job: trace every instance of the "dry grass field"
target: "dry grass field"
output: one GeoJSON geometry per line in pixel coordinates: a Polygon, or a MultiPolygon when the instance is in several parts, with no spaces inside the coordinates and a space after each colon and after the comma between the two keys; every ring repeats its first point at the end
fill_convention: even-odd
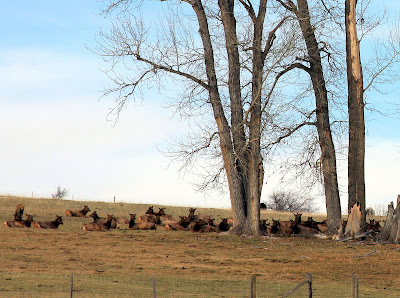
{"type": "MultiPolygon", "coordinates": [[[[360,297],[400,297],[400,245],[351,242],[337,242],[312,238],[288,237],[272,237],[250,238],[186,232],[166,231],[162,228],[152,231],[132,231],[122,224],[120,229],[107,232],[89,232],[81,230],[83,223],[91,222],[91,218],[72,218],[63,216],[64,224],[57,230],[0,228],[0,261],[2,265],[0,272],[0,297],[69,297],[71,271],[74,275],[74,297],[153,297],[152,281],[154,277],[158,297],[249,297],[251,276],[257,274],[257,297],[281,297],[305,279],[304,274],[311,272],[313,279],[314,297],[350,297],[351,273],[355,272],[360,282],[360,297]]],[[[129,213],[143,214],[149,206],[124,203],[82,202],[64,200],[0,197],[0,221],[11,220],[17,203],[25,204],[25,213],[36,214],[35,220],[53,220],[56,214],[63,215],[66,209],[81,209],[84,203],[104,217],[108,213],[128,218],[129,213]]],[[[196,212],[213,215],[217,219],[231,214],[229,210],[200,209],[196,212]]],[[[188,214],[188,207],[167,207],[166,212],[175,216],[188,214]]],[[[291,218],[291,214],[281,214],[263,211],[262,218],[291,218]]],[[[302,288],[289,297],[307,297],[307,288],[302,288]]]]}

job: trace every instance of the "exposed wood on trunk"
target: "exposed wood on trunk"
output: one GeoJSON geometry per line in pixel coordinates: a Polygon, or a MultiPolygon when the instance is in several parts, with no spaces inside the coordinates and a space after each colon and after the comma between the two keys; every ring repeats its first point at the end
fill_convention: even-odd
{"type": "Polygon", "coordinates": [[[397,198],[397,205],[395,209],[392,201],[388,208],[388,212],[385,224],[382,230],[376,237],[377,241],[387,241],[391,243],[399,243],[400,241],[400,195],[398,195],[397,198]]]}
{"type": "Polygon", "coordinates": [[[345,0],[345,7],[346,43],[346,57],[347,69],[348,91],[349,136],[348,165],[348,207],[349,209],[357,202],[361,204],[362,218],[362,225],[364,230],[366,225],[365,202],[365,180],[364,176],[365,146],[365,132],[364,109],[363,86],[363,76],[361,62],[359,41],[357,36],[356,11],[357,0],[345,0]]]}
{"type": "Polygon", "coordinates": [[[347,237],[355,237],[361,234],[362,230],[361,219],[361,208],[360,204],[356,203],[352,206],[352,207],[349,214],[346,227],[344,232],[344,236],[347,237]]]}

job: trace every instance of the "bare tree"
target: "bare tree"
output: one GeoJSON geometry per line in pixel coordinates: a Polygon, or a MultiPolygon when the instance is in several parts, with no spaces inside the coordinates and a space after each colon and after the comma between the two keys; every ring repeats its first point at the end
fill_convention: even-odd
{"type": "Polygon", "coordinates": [[[363,78],[359,40],[357,34],[356,8],[357,0],[346,0],[345,5],[346,48],[347,82],[348,80],[348,104],[349,126],[348,172],[348,206],[349,210],[356,202],[360,203],[361,209],[361,223],[364,230],[366,223],[365,186],[364,170],[365,152],[365,142],[364,97],[363,78]]]}
{"type": "Polygon", "coordinates": [[[315,99],[315,110],[316,120],[314,124],[317,130],[321,156],[321,160],[327,212],[328,233],[335,233],[340,226],[341,212],[340,199],[338,185],[336,159],[336,153],[331,130],[328,95],[324,73],[324,69],[322,61],[321,54],[324,50],[319,45],[312,22],[307,0],[298,0],[296,5],[292,0],[277,0],[284,8],[295,16],[301,30],[306,47],[306,56],[291,66],[304,70],[310,77],[312,83],[315,99]]]}
{"type": "Polygon", "coordinates": [[[260,216],[260,200],[264,177],[264,169],[261,145],[261,137],[264,127],[263,123],[269,107],[268,102],[270,98],[264,90],[272,69],[286,56],[286,49],[277,50],[277,32],[284,26],[286,18],[272,20],[266,18],[267,8],[267,0],[261,0],[256,4],[249,0],[221,0],[217,2],[197,0],[171,1],[167,3],[153,3],[153,5],[166,5],[167,15],[163,17],[170,20],[166,26],[157,26],[155,32],[151,32],[150,23],[138,17],[142,1],[112,0],[104,11],[108,15],[118,10],[118,16],[109,35],[101,31],[98,54],[111,64],[110,76],[116,86],[105,91],[104,95],[117,94],[117,105],[115,110],[117,115],[126,104],[129,98],[135,98],[144,84],[157,82],[162,87],[162,80],[169,77],[181,79],[186,88],[186,96],[179,102],[178,106],[189,110],[190,117],[198,110],[207,111],[205,118],[211,112],[214,122],[213,128],[209,128],[202,144],[196,143],[182,154],[190,159],[196,153],[209,149],[217,142],[228,184],[234,221],[232,233],[250,235],[261,235],[259,224],[260,216]],[[119,66],[125,66],[133,76],[123,75],[117,70],[119,66]],[[179,13],[172,13],[174,8],[179,13]]]}
{"type": "Polygon", "coordinates": [[[70,191],[66,188],[59,186],[58,185],[56,192],[52,194],[52,198],[57,199],[61,199],[67,196],[69,192],[70,191]]]}
{"type": "Polygon", "coordinates": [[[294,212],[315,212],[314,203],[314,198],[298,194],[292,191],[278,191],[272,193],[269,197],[269,199],[266,205],[267,209],[279,211],[294,212]]]}

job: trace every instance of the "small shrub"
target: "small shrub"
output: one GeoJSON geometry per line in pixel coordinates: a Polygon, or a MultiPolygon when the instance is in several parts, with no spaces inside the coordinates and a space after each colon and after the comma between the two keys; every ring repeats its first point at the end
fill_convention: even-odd
{"type": "Polygon", "coordinates": [[[369,216],[375,216],[375,211],[372,207],[368,207],[366,210],[366,215],[369,216]]]}
{"type": "Polygon", "coordinates": [[[277,211],[292,212],[315,212],[314,203],[314,198],[310,197],[302,196],[304,195],[297,194],[291,191],[279,191],[273,193],[269,196],[269,200],[266,205],[268,209],[277,211]]]}
{"type": "Polygon", "coordinates": [[[56,192],[51,195],[53,199],[61,199],[67,196],[69,192],[70,191],[66,188],[62,188],[61,186],[58,186],[56,192]]]}

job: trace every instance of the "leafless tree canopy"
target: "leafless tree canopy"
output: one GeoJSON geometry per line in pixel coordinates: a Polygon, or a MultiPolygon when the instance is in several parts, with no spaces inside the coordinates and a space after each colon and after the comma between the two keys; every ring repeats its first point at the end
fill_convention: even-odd
{"type": "MultiPolygon", "coordinates": [[[[172,1],[107,0],[103,13],[110,21],[110,29],[101,31],[98,36],[98,47],[92,50],[104,59],[107,73],[112,83],[111,87],[105,89],[102,95],[115,97],[115,105],[110,114],[117,120],[121,111],[131,101],[144,100],[144,95],[156,88],[172,100],[165,104],[173,108],[176,115],[180,116],[188,127],[188,136],[176,140],[166,153],[185,168],[198,169],[205,179],[200,188],[213,187],[222,181],[227,182],[238,232],[255,235],[259,233],[259,202],[264,180],[264,168],[274,168],[275,154],[280,155],[279,173],[290,173],[302,178],[313,177],[308,183],[310,187],[321,181],[326,187],[330,183],[331,194],[339,191],[336,180],[336,151],[346,153],[346,141],[343,137],[347,121],[345,39],[344,6],[340,1],[242,0],[192,0],[172,1]],[[340,145],[333,147],[335,141],[340,145]]],[[[367,17],[364,5],[359,5],[360,36],[364,38],[376,24],[367,17]]],[[[370,82],[376,81],[380,74],[380,69],[369,73],[370,82]]],[[[382,71],[394,61],[389,58],[382,71]]]]}
{"type": "Polygon", "coordinates": [[[61,199],[67,196],[69,192],[70,191],[66,188],[59,186],[58,186],[56,191],[52,194],[52,198],[57,199],[61,199]]]}
{"type": "Polygon", "coordinates": [[[267,208],[272,210],[290,212],[315,212],[316,210],[314,206],[314,198],[298,194],[292,191],[276,191],[269,196],[269,200],[266,204],[267,208]]]}

